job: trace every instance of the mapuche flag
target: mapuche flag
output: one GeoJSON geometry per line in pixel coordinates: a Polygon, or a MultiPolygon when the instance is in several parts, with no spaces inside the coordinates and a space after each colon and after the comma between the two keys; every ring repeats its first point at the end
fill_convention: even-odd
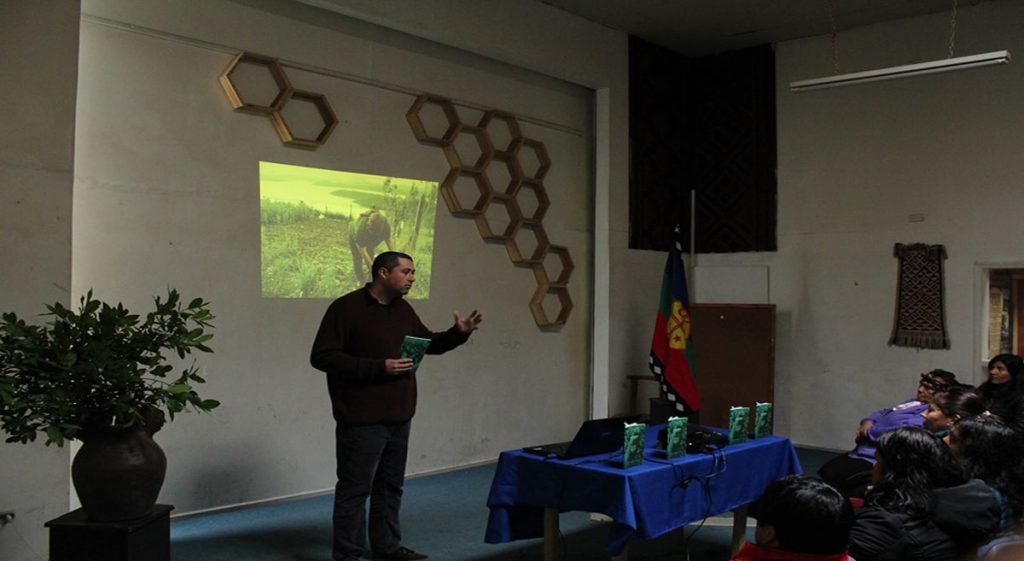
{"type": "Polygon", "coordinates": [[[684,411],[700,411],[701,397],[694,380],[695,364],[692,336],[692,327],[685,271],[677,228],[677,235],[667,261],[662,284],[660,302],[652,340],[649,362],[650,369],[658,379],[667,398],[674,402],[677,410],[684,411]]]}

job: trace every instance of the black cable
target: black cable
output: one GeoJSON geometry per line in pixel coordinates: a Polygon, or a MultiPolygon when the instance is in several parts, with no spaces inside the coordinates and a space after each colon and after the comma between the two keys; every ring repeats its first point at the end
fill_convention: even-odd
{"type": "Polygon", "coordinates": [[[701,530],[710,516],[713,502],[710,486],[710,480],[726,471],[727,467],[725,452],[719,448],[715,448],[710,451],[713,458],[713,463],[711,471],[706,474],[687,477],[676,483],[675,487],[688,487],[690,483],[696,481],[700,483],[701,488],[705,495],[706,507],[703,517],[697,527],[687,536],[683,539],[683,547],[684,551],[688,551],[690,541],[697,532],[701,530]]]}

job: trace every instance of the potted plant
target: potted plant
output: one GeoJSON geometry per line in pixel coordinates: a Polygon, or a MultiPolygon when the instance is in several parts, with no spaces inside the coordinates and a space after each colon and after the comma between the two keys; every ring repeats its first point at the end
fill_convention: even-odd
{"type": "Polygon", "coordinates": [[[204,382],[195,363],[184,361],[194,351],[209,353],[213,316],[206,301],[197,298],[185,305],[176,290],[169,290],[165,299],[154,297],[155,309],[144,316],[133,314],[120,303],[113,306],[93,298],[92,291],[81,297],[77,312],[57,303],[46,306],[50,320],[42,325],[29,324],[11,312],[0,315],[0,427],[7,435],[7,442],[27,443],[45,433],[47,446],[78,438],[83,443],[72,464],[72,479],[88,518],[99,521],[124,520],[146,516],[152,511],[166,470],[166,458],[151,437],[167,420],[188,409],[207,413],[219,405],[219,401],[200,398],[193,386],[204,382]]]}

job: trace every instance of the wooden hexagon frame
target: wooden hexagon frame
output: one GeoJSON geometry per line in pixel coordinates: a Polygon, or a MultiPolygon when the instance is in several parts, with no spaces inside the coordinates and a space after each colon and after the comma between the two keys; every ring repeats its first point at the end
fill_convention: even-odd
{"type": "Polygon", "coordinates": [[[506,112],[495,110],[491,110],[484,113],[478,124],[479,128],[489,131],[491,126],[501,126],[496,123],[504,123],[504,127],[507,129],[510,140],[508,145],[501,147],[494,145],[493,138],[491,140],[496,155],[500,155],[513,157],[524,139],[515,116],[506,112]]]}
{"type": "Polygon", "coordinates": [[[293,88],[279,60],[271,57],[245,52],[238,54],[221,74],[218,79],[234,110],[269,116],[280,139],[287,144],[315,148],[325,143],[339,122],[325,95],[293,88]],[[270,106],[255,104],[245,101],[230,77],[240,64],[260,65],[267,67],[279,90],[277,95],[270,106]],[[316,138],[295,137],[281,112],[292,99],[301,99],[314,103],[324,124],[316,138]]]}
{"type": "Polygon", "coordinates": [[[407,121],[419,142],[445,147],[452,143],[461,126],[460,120],[454,105],[450,100],[436,96],[428,95],[420,95],[406,114],[407,121]],[[439,106],[450,125],[441,136],[437,136],[429,134],[419,114],[428,103],[439,106]]]}
{"type": "Polygon", "coordinates": [[[499,192],[492,192],[484,210],[474,218],[482,238],[486,240],[506,242],[513,239],[522,222],[522,215],[515,198],[507,194],[499,192]],[[496,206],[502,206],[509,217],[509,223],[501,232],[497,232],[493,229],[486,212],[496,206]]]}
{"type": "Polygon", "coordinates": [[[566,287],[559,287],[538,285],[532,298],[531,297],[530,308],[535,320],[538,325],[543,327],[556,326],[561,326],[566,323],[573,307],[573,303],[566,287]],[[544,299],[550,295],[554,295],[559,300],[560,310],[555,318],[549,318],[543,306],[544,299]]]}
{"type": "Polygon", "coordinates": [[[574,267],[567,246],[552,245],[541,222],[551,203],[542,180],[552,164],[543,143],[523,136],[517,120],[513,114],[498,110],[487,110],[476,125],[462,123],[452,100],[430,94],[419,95],[405,115],[412,131],[419,142],[440,147],[449,165],[449,171],[438,187],[452,215],[473,218],[483,240],[503,242],[513,264],[532,268],[538,286],[529,304],[536,323],[541,327],[558,327],[566,323],[573,307],[568,290],[568,281],[574,267]],[[427,131],[420,112],[429,104],[440,108],[448,124],[444,131],[427,131]],[[480,147],[480,155],[472,162],[466,162],[454,144],[459,134],[473,134],[480,147]],[[486,216],[491,203],[503,205],[509,214],[509,225],[497,233],[486,216]],[[454,185],[461,178],[471,178],[481,194],[473,204],[460,200],[454,185]],[[509,184],[495,189],[488,172],[496,159],[509,170],[509,184]],[[554,281],[549,280],[543,261],[551,253],[555,253],[562,262],[562,269],[554,281]],[[537,208],[531,216],[523,216],[519,197],[524,195],[524,189],[536,197],[537,208]],[[537,237],[537,246],[531,254],[525,256],[517,238],[525,234],[525,229],[537,237]],[[498,126],[505,127],[509,139],[507,145],[495,146],[489,131],[498,126]],[[544,299],[553,295],[558,301],[560,309],[555,318],[549,318],[544,309],[544,299]],[[521,161],[526,151],[531,151],[537,164],[535,168],[524,172],[521,161]]]}
{"type": "Polygon", "coordinates": [[[241,52],[235,57],[221,74],[218,79],[232,106],[235,110],[264,115],[269,115],[279,107],[283,99],[293,89],[280,62],[274,58],[252,53],[241,52]],[[279,90],[270,106],[250,103],[244,100],[231,78],[232,74],[243,64],[263,66],[267,69],[279,90]]]}
{"type": "Polygon", "coordinates": [[[513,236],[505,241],[506,249],[513,264],[520,265],[532,265],[542,263],[549,249],[550,243],[543,225],[539,222],[524,220],[520,220],[513,236]],[[523,252],[518,241],[519,236],[523,236],[527,231],[532,233],[536,240],[537,244],[536,248],[528,255],[523,252]]]}
{"type": "Polygon", "coordinates": [[[451,168],[465,171],[482,172],[486,169],[493,155],[494,151],[485,129],[479,127],[463,126],[457,128],[449,143],[442,147],[451,168]],[[457,139],[461,135],[473,136],[479,150],[479,154],[475,160],[470,162],[463,158],[468,154],[460,154],[456,146],[457,139]]]}
{"type": "Polygon", "coordinates": [[[439,189],[452,215],[473,217],[479,215],[485,211],[493,191],[486,177],[478,172],[451,169],[446,177],[439,185],[439,189]],[[454,185],[460,178],[470,178],[475,184],[481,195],[471,205],[466,205],[459,198],[454,185]]]}
{"type": "Polygon", "coordinates": [[[280,103],[280,107],[271,113],[271,119],[278,134],[282,141],[288,144],[294,144],[309,147],[316,147],[325,143],[338,123],[338,120],[325,95],[306,91],[292,89],[280,103]],[[308,101],[314,104],[323,122],[323,126],[317,137],[312,139],[302,138],[294,136],[286,121],[282,112],[287,104],[294,99],[300,99],[308,101]]]}

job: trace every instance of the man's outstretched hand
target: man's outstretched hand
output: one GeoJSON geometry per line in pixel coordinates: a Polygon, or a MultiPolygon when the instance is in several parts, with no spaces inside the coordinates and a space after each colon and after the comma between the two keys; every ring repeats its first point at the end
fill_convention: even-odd
{"type": "Polygon", "coordinates": [[[474,309],[468,316],[462,317],[456,309],[453,313],[458,331],[464,334],[469,334],[477,329],[482,320],[482,315],[479,311],[474,309]]]}

